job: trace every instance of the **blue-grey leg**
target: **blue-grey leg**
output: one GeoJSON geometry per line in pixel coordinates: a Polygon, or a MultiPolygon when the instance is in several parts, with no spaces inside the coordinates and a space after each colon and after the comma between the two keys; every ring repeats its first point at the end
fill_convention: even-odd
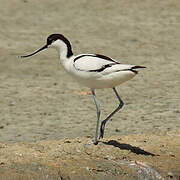
{"type": "Polygon", "coordinates": [[[96,97],[94,89],[91,88],[91,91],[93,96],[94,102],[96,106],[97,116],[97,121],[96,128],[95,137],[93,141],[93,142],[96,146],[98,143],[98,132],[99,128],[100,114],[100,107],[96,97]]]}
{"type": "Polygon", "coordinates": [[[119,105],[106,119],[102,121],[100,129],[100,134],[99,138],[103,138],[104,134],[105,125],[108,120],[117,112],[122,108],[124,104],[117,92],[115,88],[113,88],[113,90],[115,93],[119,101],[119,105]]]}

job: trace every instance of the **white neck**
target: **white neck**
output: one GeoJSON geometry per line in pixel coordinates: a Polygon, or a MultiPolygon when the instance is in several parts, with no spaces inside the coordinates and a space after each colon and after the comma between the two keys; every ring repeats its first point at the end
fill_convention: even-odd
{"type": "Polygon", "coordinates": [[[63,41],[59,40],[55,41],[51,46],[51,47],[55,48],[58,52],[60,60],[61,63],[64,68],[64,69],[68,71],[69,65],[69,64],[71,57],[68,57],[68,47],[63,41]]]}
{"type": "Polygon", "coordinates": [[[59,41],[55,42],[56,43],[52,46],[58,51],[60,59],[62,61],[63,61],[67,60],[67,56],[68,50],[67,46],[63,41],[57,40],[59,41]]]}

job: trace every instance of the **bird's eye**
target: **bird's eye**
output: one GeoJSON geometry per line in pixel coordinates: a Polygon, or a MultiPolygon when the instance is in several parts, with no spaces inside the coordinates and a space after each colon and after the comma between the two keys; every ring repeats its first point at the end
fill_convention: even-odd
{"type": "Polygon", "coordinates": [[[50,39],[47,41],[49,45],[53,43],[54,42],[56,41],[54,39],[50,39]]]}

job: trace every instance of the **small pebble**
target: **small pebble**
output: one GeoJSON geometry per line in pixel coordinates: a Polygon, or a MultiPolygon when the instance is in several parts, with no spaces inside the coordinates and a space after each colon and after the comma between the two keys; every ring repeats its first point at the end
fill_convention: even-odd
{"type": "Polygon", "coordinates": [[[86,170],[89,171],[91,169],[88,167],[86,167],[86,170]]]}
{"type": "Polygon", "coordinates": [[[173,178],[174,176],[175,175],[171,172],[168,172],[168,177],[173,178]]]}
{"type": "Polygon", "coordinates": [[[116,127],[115,132],[119,132],[121,131],[117,128],[116,127]]]}

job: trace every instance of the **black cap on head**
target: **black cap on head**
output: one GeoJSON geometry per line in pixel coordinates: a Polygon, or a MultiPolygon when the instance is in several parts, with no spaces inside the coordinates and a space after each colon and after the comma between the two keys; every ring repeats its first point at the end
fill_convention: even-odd
{"type": "Polygon", "coordinates": [[[59,39],[61,40],[66,39],[67,40],[63,35],[59,34],[52,34],[48,36],[47,41],[47,45],[53,44],[51,43],[59,39]]]}
{"type": "Polygon", "coordinates": [[[66,44],[68,49],[67,56],[68,57],[72,56],[73,54],[71,45],[68,39],[61,34],[52,34],[48,36],[47,41],[47,46],[52,44],[54,41],[58,40],[58,39],[62,41],[66,44]]]}

